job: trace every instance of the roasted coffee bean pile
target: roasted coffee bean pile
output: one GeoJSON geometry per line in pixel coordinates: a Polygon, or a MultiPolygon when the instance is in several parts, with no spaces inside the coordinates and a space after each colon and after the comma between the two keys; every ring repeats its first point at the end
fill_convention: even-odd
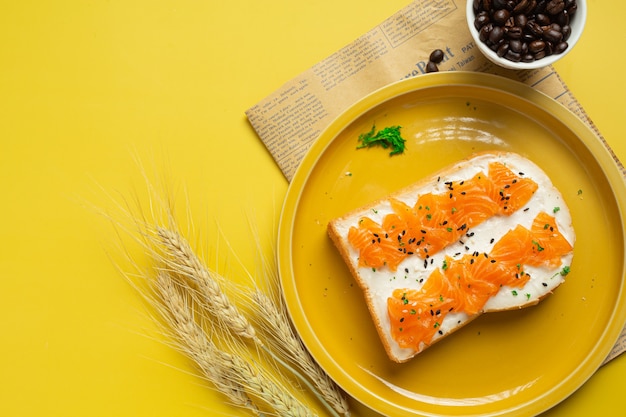
{"type": "Polygon", "coordinates": [[[550,55],[563,53],[569,46],[567,42],[571,33],[570,21],[577,11],[577,5],[576,0],[473,0],[473,7],[475,15],[474,24],[479,33],[479,39],[500,56],[513,62],[532,62],[550,55]]]}

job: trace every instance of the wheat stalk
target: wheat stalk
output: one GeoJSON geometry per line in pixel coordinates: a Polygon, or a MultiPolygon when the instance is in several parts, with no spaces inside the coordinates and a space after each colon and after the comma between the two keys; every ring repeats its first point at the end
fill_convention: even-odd
{"type": "Polygon", "coordinates": [[[312,416],[312,412],[291,395],[288,390],[281,386],[271,378],[260,368],[245,360],[240,356],[218,349],[194,318],[193,307],[184,296],[184,289],[179,288],[173,277],[165,271],[161,270],[156,273],[155,288],[162,307],[160,312],[171,328],[185,354],[196,363],[206,377],[213,382],[216,387],[229,398],[232,403],[249,410],[258,415],[260,408],[253,402],[252,398],[258,398],[273,409],[276,415],[297,417],[312,416]]]}
{"type": "MultiPolygon", "coordinates": [[[[347,401],[338,400],[317,381],[313,385],[301,372],[305,372],[313,380],[322,378],[307,370],[299,371],[290,365],[297,362],[290,354],[291,346],[280,348],[280,342],[265,340],[270,346],[260,339],[255,328],[221,288],[229,283],[227,279],[207,268],[180,232],[174,214],[174,206],[169,192],[159,193],[144,175],[150,194],[148,205],[142,207],[139,199],[135,199],[138,213],[127,204],[116,204],[131,225],[117,221],[106,213],[102,213],[112,221],[117,231],[124,231],[143,249],[154,269],[148,274],[141,272],[134,277],[119,268],[131,284],[155,309],[166,323],[170,331],[171,344],[191,359],[207,379],[234,404],[256,413],[261,413],[251,398],[267,399],[272,404],[272,398],[282,398],[284,403],[281,409],[280,401],[274,401],[278,414],[293,406],[291,392],[294,386],[288,388],[268,378],[267,369],[246,362],[242,357],[246,355],[240,345],[228,347],[227,351],[217,348],[197,321],[214,322],[214,326],[205,326],[224,333],[216,336],[221,343],[231,335],[252,343],[259,351],[267,354],[275,363],[266,362],[274,372],[279,372],[275,365],[280,365],[298,379],[326,408],[330,416],[339,417],[338,412],[348,416],[347,401]],[[156,295],[149,296],[149,291],[154,291],[156,295]],[[157,271],[156,277],[151,276],[157,271]]],[[[300,405],[292,415],[311,415],[310,411],[300,405]]],[[[135,262],[131,253],[123,247],[127,257],[137,269],[139,263],[135,262]]],[[[288,321],[286,311],[282,310],[281,326],[288,321]]],[[[326,378],[331,386],[333,382],[326,378]]]]}
{"type": "Polygon", "coordinates": [[[169,327],[176,346],[198,366],[204,377],[208,380],[235,405],[249,410],[255,414],[259,414],[258,408],[247,395],[243,385],[230,378],[229,362],[225,361],[223,356],[210,341],[207,337],[203,328],[194,320],[193,311],[188,301],[179,290],[169,275],[164,271],[158,271],[154,283],[155,292],[158,300],[154,305],[160,315],[169,327]]]}
{"type": "MultiPolygon", "coordinates": [[[[225,281],[220,275],[209,270],[199,258],[184,237],[173,228],[157,227],[158,244],[162,246],[164,254],[163,259],[167,268],[184,276],[188,282],[188,287],[198,305],[218,320],[222,328],[228,329],[238,336],[251,341],[269,355],[277,362],[290,372],[314,394],[327,409],[331,415],[338,417],[337,413],[349,415],[347,401],[342,396],[329,378],[325,377],[320,368],[304,364],[303,371],[312,378],[314,385],[299,372],[282,359],[293,346],[299,346],[298,360],[307,357],[307,363],[313,362],[309,355],[304,354],[304,347],[290,339],[290,346],[286,348],[280,348],[277,352],[269,348],[265,344],[257,335],[256,330],[222,290],[220,283],[225,281]]],[[[279,318],[282,326],[288,318],[284,316],[279,318]]],[[[287,358],[294,354],[288,352],[287,358]]],[[[280,346],[274,343],[275,347],[280,346]]]]}

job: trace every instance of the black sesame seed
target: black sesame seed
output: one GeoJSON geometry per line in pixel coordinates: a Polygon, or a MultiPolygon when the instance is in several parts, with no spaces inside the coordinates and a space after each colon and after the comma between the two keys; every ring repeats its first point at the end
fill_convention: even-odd
{"type": "Polygon", "coordinates": [[[549,286],[548,285],[548,284],[544,282],[544,283],[541,284],[545,287],[549,286]]]}

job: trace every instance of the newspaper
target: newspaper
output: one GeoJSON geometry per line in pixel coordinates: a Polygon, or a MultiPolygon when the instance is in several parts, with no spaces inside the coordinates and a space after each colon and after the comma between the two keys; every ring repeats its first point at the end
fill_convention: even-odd
{"type": "MultiPolygon", "coordinates": [[[[288,82],[279,89],[246,111],[246,116],[287,179],[291,180],[299,164],[313,142],[330,123],[348,107],[366,95],[388,84],[425,73],[429,55],[435,48],[444,51],[444,59],[438,66],[440,71],[475,71],[500,75],[527,84],[558,101],[579,117],[591,128],[613,156],[625,176],[626,171],[596,127],[552,66],[531,70],[508,70],[495,65],[485,58],[474,43],[467,27],[465,13],[465,0],[416,0],[349,44],[288,82]]],[[[608,358],[607,362],[626,350],[626,327],[608,358]]]]}

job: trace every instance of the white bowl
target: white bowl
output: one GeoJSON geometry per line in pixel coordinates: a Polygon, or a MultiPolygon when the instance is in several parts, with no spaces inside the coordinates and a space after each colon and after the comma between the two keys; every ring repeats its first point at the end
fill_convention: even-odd
{"type": "Polygon", "coordinates": [[[586,23],[587,13],[587,4],[586,0],[577,0],[577,11],[570,20],[571,33],[568,39],[568,48],[563,52],[559,54],[553,54],[531,62],[515,62],[499,56],[496,52],[489,48],[479,37],[479,32],[474,25],[475,15],[473,7],[473,0],[467,0],[466,7],[466,18],[468,27],[476,45],[479,49],[489,60],[502,67],[510,69],[534,69],[544,67],[554,63],[571,51],[580,38],[586,23]]]}

